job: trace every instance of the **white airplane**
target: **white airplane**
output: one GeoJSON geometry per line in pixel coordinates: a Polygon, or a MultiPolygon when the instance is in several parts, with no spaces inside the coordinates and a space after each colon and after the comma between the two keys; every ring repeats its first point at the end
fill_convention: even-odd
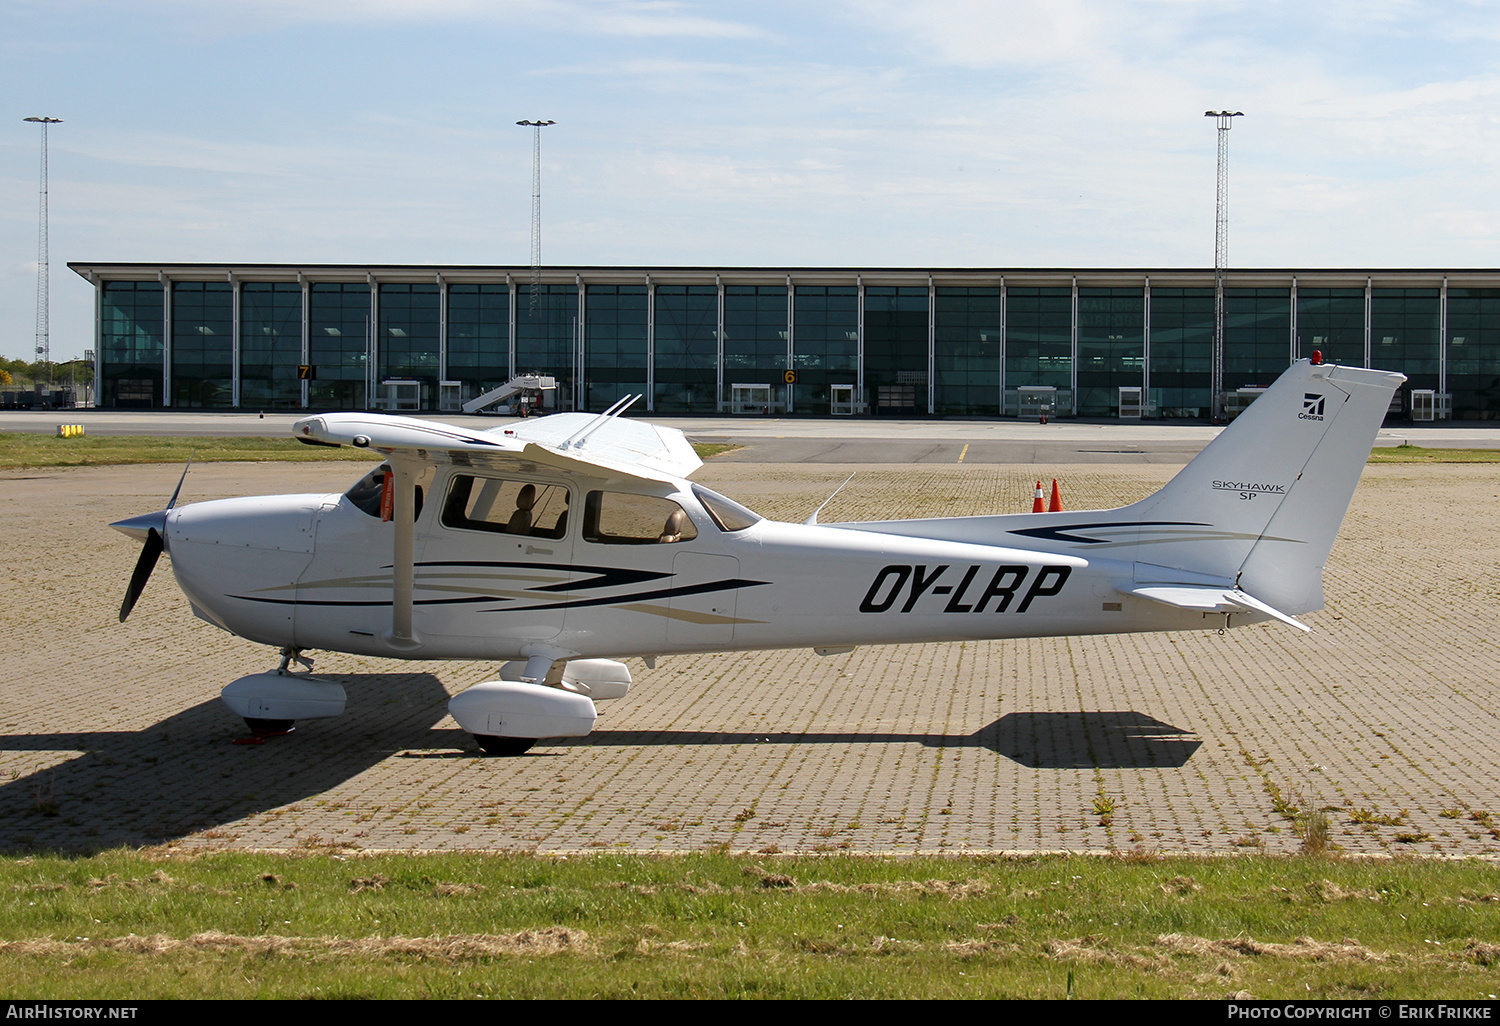
{"type": "Polygon", "coordinates": [[[231,633],[281,649],[280,669],[234,680],[221,695],[260,740],[290,730],[294,720],[339,715],[346,701],[342,686],[289,669],[313,648],[400,658],[504,661],[495,680],[471,686],[450,700],[449,711],[487,754],[520,755],[540,739],[588,735],[596,721],[596,701],[624,696],[632,678],[621,657],[809,647],[824,655],[873,644],[1210,629],[1275,620],[1306,630],[1293,616],[1323,608],[1322,569],[1401,374],[1323,364],[1317,355],[1294,365],[1159,492],[1122,509],[830,524],[773,522],[687,478],[702,464],[680,430],[617,418],[627,400],[602,414],[559,414],[494,430],[474,431],[413,419],[351,412],[309,416],[293,430],[306,443],[374,448],[387,459],[343,494],[236,498],[168,508],[111,525],[145,544],[119,615],[126,618],[163,550],[195,615],[231,633]]]}

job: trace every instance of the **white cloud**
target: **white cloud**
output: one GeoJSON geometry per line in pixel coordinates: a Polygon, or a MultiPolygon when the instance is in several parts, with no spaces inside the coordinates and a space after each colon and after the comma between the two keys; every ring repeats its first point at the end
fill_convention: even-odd
{"type": "MultiPolygon", "coordinates": [[[[367,28],[384,24],[437,24],[500,25],[632,37],[741,38],[759,34],[749,23],[717,17],[718,6],[663,0],[310,0],[217,0],[211,5],[198,0],[154,0],[155,5],[184,29],[215,34],[242,34],[293,25],[326,24],[367,28]]],[[[106,0],[71,0],[75,3],[98,4],[106,0]]]]}

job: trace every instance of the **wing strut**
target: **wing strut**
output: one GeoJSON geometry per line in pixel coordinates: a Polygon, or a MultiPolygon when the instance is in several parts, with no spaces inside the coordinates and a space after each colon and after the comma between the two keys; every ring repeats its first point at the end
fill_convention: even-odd
{"type": "Polygon", "coordinates": [[[392,573],[392,617],[390,631],[385,640],[393,648],[408,650],[420,647],[421,642],[414,632],[413,615],[415,538],[415,491],[418,469],[413,460],[392,452],[390,461],[395,480],[393,517],[394,535],[392,573]]]}

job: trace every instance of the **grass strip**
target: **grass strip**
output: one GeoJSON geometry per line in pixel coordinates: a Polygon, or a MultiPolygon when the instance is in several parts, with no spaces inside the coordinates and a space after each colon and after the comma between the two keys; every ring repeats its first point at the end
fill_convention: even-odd
{"type": "Polygon", "coordinates": [[[1407,444],[1392,447],[1373,449],[1369,459],[1371,464],[1445,464],[1468,463],[1500,463],[1500,449],[1454,449],[1428,448],[1407,444]]]}
{"type": "Polygon", "coordinates": [[[706,854],[686,856],[361,855],[329,849],[291,855],[218,852],[194,857],[118,851],[85,858],[33,856],[0,861],[0,982],[8,996],[25,998],[360,997],[1048,998],[1490,998],[1500,957],[1500,880],[1493,865],[1472,861],[1241,857],[1160,859],[1142,852],[1117,856],[892,858],[706,854]]]}
{"type": "Polygon", "coordinates": [[[185,463],[191,453],[194,462],[324,461],[328,460],[369,461],[380,454],[352,447],[309,446],[290,438],[233,437],[93,436],[66,438],[30,433],[0,433],[0,469],[21,469],[157,463],[185,463]]]}

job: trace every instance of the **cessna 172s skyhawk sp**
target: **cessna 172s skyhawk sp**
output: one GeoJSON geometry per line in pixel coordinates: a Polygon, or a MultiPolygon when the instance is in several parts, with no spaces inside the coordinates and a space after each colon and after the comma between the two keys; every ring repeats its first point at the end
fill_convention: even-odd
{"type": "Polygon", "coordinates": [[[595,726],[595,701],[622,696],[631,680],[621,657],[690,652],[811,647],[826,653],[862,645],[1218,628],[1273,619],[1306,630],[1293,616],[1322,608],[1322,569],[1401,374],[1323,364],[1300,360],[1159,492],[1116,510],[829,524],[772,522],[687,478],[702,464],[680,431],[606,414],[561,414],[484,432],[413,419],[354,413],[309,416],[293,428],[306,443],[371,447],[387,459],[342,495],[291,495],[202,502],[139,516],[112,526],[146,543],[120,614],[127,615],[163,549],[196,616],[238,635],[282,649],[281,669],[244,677],[224,688],[223,699],[261,737],[288,730],[295,719],[338,715],[346,699],[341,685],[287,670],[307,649],[409,658],[506,661],[495,680],[470,687],[450,700],[450,712],[487,753],[520,755],[540,738],[587,735],[595,726]]]}

